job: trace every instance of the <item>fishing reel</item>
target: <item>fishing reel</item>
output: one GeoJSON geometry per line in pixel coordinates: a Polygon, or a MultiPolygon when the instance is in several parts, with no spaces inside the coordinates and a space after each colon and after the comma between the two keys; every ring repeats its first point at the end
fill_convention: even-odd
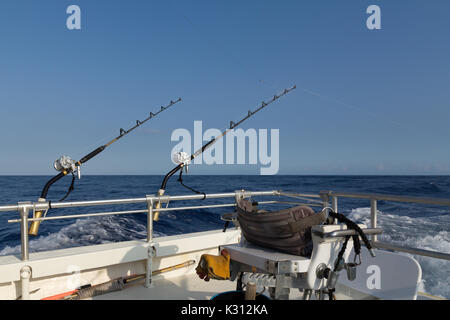
{"type": "Polygon", "coordinates": [[[190,156],[185,152],[178,152],[174,154],[173,153],[172,161],[178,164],[183,164],[181,165],[185,168],[185,172],[188,173],[188,165],[190,164],[191,160],[191,156],[190,156]]]}
{"type": "Polygon", "coordinates": [[[81,179],[81,173],[80,166],[77,166],[75,161],[68,156],[63,155],[58,159],[54,162],[53,166],[56,171],[62,172],[66,171],[67,172],[77,172],[78,178],[79,179],[81,179]]]}

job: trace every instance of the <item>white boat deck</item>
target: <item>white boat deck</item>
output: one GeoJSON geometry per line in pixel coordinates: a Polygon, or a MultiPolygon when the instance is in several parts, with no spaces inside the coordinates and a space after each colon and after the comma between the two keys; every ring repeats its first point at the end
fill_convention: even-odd
{"type": "MultiPolygon", "coordinates": [[[[167,279],[168,278],[161,278],[154,280],[152,288],[147,288],[143,285],[143,281],[135,284],[122,290],[89,298],[89,300],[209,300],[219,293],[223,292],[236,290],[236,281],[218,280],[211,280],[207,282],[201,279],[195,274],[189,274],[167,279]]],[[[303,298],[303,293],[296,289],[291,289],[289,300],[298,300],[303,298]]],[[[341,293],[336,293],[337,300],[348,300],[354,298],[341,293]]],[[[361,296],[358,298],[367,299],[374,299],[373,297],[361,296]]],[[[314,295],[311,297],[314,301],[315,297],[314,295]]],[[[268,295],[268,292],[262,293],[268,295]]]]}
{"type": "Polygon", "coordinates": [[[141,281],[121,291],[113,292],[91,298],[97,300],[209,300],[218,293],[228,291],[236,290],[236,283],[231,281],[227,281],[211,280],[207,282],[201,279],[195,274],[189,274],[167,279],[168,278],[162,278],[154,280],[152,288],[146,288],[141,281]]]}
{"type": "MultiPolygon", "coordinates": [[[[146,288],[142,282],[137,283],[120,291],[105,294],[89,298],[89,300],[209,300],[217,294],[221,292],[232,291],[236,290],[236,282],[228,281],[211,280],[208,282],[201,280],[196,274],[190,274],[168,279],[163,278],[155,280],[153,288],[146,288]]],[[[373,300],[378,298],[355,291],[349,288],[337,285],[336,300],[373,300]]],[[[417,300],[446,300],[445,298],[433,296],[425,293],[419,292],[417,300]]],[[[299,300],[303,298],[303,294],[299,290],[291,289],[289,300],[299,300]]],[[[315,300],[318,299],[313,294],[310,299],[315,300]]]]}

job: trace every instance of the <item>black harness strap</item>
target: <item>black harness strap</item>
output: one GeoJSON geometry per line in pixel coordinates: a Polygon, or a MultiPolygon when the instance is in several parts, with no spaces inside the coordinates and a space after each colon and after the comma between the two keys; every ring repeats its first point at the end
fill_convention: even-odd
{"type": "MultiPolygon", "coordinates": [[[[356,223],[352,221],[342,214],[334,212],[335,211],[330,210],[329,213],[330,216],[337,219],[340,222],[346,224],[348,229],[353,229],[358,233],[357,235],[347,236],[346,235],[345,240],[339,253],[336,261],[334,267],[334,272],[337,272],[337,269],[345,252],[350,237],[352,237],[354,247],[355,255],[355,264],[356,262],[356,258],[360,257],[361,249],[361,245],[359,237],[361,237],[367,248],[370,251],[372,248],[371,244],[362,230],[356,223]]],[[[335,288],[328,290],[329,300],[335,300],[334,291],[335,293],[335,288]]],[[[358,263],[361,264],[361,259],[358,263]]]]}
{"type": "Polygon", "coordinates": [[[341,259],[342,259],[343,256],[347,247],[348,242],[350,238],[350,236],[346,236],[345,240],[339,253],[338,254],[337,260],[336,260],[334,268],[334,272],[336,272],[341,259]]]}
{"type": "MultiPolygon", "coordinates": [[[[346,235],[345,240],[339,253],[334,266],[333,272],[337,272],[337,270],[341,260],[342,259],[347,247],[348,242],[351,236],[347,236],[346,235]]],[[[330,289],[328,289],[328,292],[329,300],[336,300],[334,293],[336,289],[334,288],[330,289]]],[[[355,237],[358,238],[359,249],[360,247],[359,240],[358,236],[355,237]]],[[[352,236],[353,240],[353,242],[355,238],[354,237],[356,236],[352,236]]],[[[355,248],[355,252],[356,254],[356,250],[355,248]]]]}
{"type": "Polygon", "coordinates": [[[184,184],[182,179],[182,175],[183,169],[182,170],[181,168],[180,173],[178,180],[179,181],[181,185],[195,193],[199,194],[203,194],[203,196],[204,196],[202,200],[206,199],[206,193],[198,191],[184,184]]]}
{"type": "MultiPolygon", "coordinates": [[[[344,215],[330,210],[328,214],[339,221],[339,222],[347,224],[347,228],[355,230],[359,235],[362,239],[368,250],[371,251],[372,247],[370,242],[367,237],[359,226],[354,222],[349,219],[344,215]]],[[[355,245],[355,253],[361,252],[360,251],[361,246],[358,235],[354,235],[353,237],[355,245]]]]}
{"type": "Polygon", "coordinates": [[[75,177],[74,173],[72,172],[71,171],[72,175],[72,180],[68,190],[64,197],[59,200],[58,202],[61,202],[65,200],[74,189],[75,177]]]}
{"type": "Polygon", "coordinates": [[[353,235],[352,237],[354,246],[355,256],[355,264],[356,262],[356,257],[360,257],[361,249],[361,244],[358,235],[353,235]]]}

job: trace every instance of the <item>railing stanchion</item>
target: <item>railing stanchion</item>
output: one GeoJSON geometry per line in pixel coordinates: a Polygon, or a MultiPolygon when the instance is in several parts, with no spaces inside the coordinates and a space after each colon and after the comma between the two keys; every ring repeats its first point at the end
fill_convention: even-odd
{"type": "Polygon", "coordinates": [[[21,287],[21,300],[30,300],[30,287],[31,269],[29,266],[23,266],[20,271],[21,287]]]}
{"type": "Polygon", "coordinates": [[[19,211],[21,220],[21,257],[22,261],[27,261],[29,258],[29,249],[28,228],[28,222],[29,206],[31,206],[31,202],[20,202],[18,203],[19,207],[19,211]]]}
{"type": "MultiPolygon", "coordinates": [[[[323,202],[323,208],[325,208],[329,207],[330,193],[330,191],[321,191],[320,190],[319,195],[323,202]]],[[[329,209],[325,209],[326,213],[327,217],[329,213],[329,209]]]]}
{"type": "MultiPolygon", "coordinates": [[[[371,199],[371,228],[377,228],[377,200],[373,199],[371,199]]],[[[377,241],[377,235],[373,234],[375,235],[372,235],[371,239],[373,242],[377,241]]]]}
{"type": "MultiPolygon", "coordinates": [[[[22,261],[29,261],[29,249],[28,226],[28,218],[31,202],[19,202],[18,204],[21,221],[20,223],[21,227],[21,257],[22,261]]],[[[20,271],[21,287],[21,300],[30,300],[29,284],[31,276],[31,268],[28,266],[23,266],[20,271]]]]}
{"type": "MultiPolygon", "coordinates": [[[[334,196],[331,197],[332,201],[332,207],[333,211],[337,213],[338,211],[338,197],[334,196]]],[[[335,224],[339,223],[338,222],[336,219],[335,224]]]]}
{"type": "Polygon", "coordinates": [[[149,243],[153,241],[153,199],[149,197],[147,197],[148,214],[147,215],[147,242],[149,243]]]}
{"type": "Polygon", "coordinates": [[[148,249],[147,247],[148,252],[147,259],[146,274],[145,283],[145,287],[149,288],[153,288],[152,279],[152,261],[155,254],[155,248],[153,245],[153,207],[154,205],[153,196],[147,196],[147,205],[148,209],[147,218],[147,239],[148,249]]]}

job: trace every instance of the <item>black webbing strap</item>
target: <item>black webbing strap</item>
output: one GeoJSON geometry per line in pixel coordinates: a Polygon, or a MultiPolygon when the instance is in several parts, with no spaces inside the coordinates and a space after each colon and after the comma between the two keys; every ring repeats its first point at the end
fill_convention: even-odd
{"type": "Polygon", "coordinates": [[[72,181],[70,186],[67,192],[64,197],[59,200],[58,202],[61,202],[65,200],[74,189],[75,177],[74,173],[72,172],[71,171],[72,175],[72,181]]]}
{"type": "MultiPolygon", "coordinates": [[[[347,247],[348,242],[351,236],[347,236],[346,235],[345,240],[339,253],[334,266],[333,272],[337,272],[337,270],[345,252],[347,247]]],[[[330,289],[328,289],[328,292],[329,300],[336,300],[334,293],[336,289],[334,288],[330,289]]],[[[356,234],[357,242],[360,249],[360,247],[359,238],[356,234]]],[[[352,236],[354,243],[355,241],[355,236],[352,236]]],[[[355,254],[356,252],[356,246],[355,248],[355,254]]],[[[355,258],[356,260],[356,255],[355,258]]]]}
{"type": "Polygon", "coordinates": [[[222,232],[226,232],[227,229],[229,225],[230,221],[226,221],[223,229],[222,232]]]}
{"type": "Polygon", "coordinates": [[[184,184],[182,178],[182,174],[183,170],[181,167],[180,174],[178,180],[179,181],[181,185],[195,193],[199,194],[203,194],[203,196],[204,196],[202,200],[204,200],[206,197],[206,193],[198,191],[184,184]]]}
{"type": "MultiPolygon", "coordinates": [[[[348,229],[352,229],[356,231],[362,239],[367,248],[371,253],[372,247],[370,242],[367,237],[359,226],[354,222],[349,219],[344,215],[330,210],[329,215],[336,219],[340,222],[346,224],[348,229]]],[[[359,252],[361,247],[360,245],[358,235],[354,235],[353,238],[356,245],[355,250],[355,254],[357,249],[359,252]]]]}
{"type": "MultiPolygon", "coordinates": [[[[356,264],[356,258],[359,257],[360,259],[361,248],[361,244],[358,235],[353,235],[352,238],[353,238],[353,242],[355,254],[355,261],[354,261],[356,264]]],[[[360,261],[359,265],[361,263],[360,261]]]]}
{"type": "Polygon", "coordinates": [[[345,240],[339,253],[335,263],[334,270],[332,271],[336,272],[340,262],[343,257],[344,254],[347,247],[348,242],[350,238],[350,236],[346,236],[345,240]]]}
{"type": "MultiPolygon", "coordinates": [[[[74,173],[72,172],[71,171],[72,175],[72,180],[68,190],[64,197],[57,201],[57,202],[61,202],[65,200],[74,189],[75,177],[74,173]]],[[[52,209],[52,201],[50,200],[48,201],[49,205],[49,209],[48,210],[52,209]]]]}
{"type": "MultiPolygon", "coordinates": [[[[361,264],[361,260],[357,264],[356,260],[358,256],[360,260],[361,246],[359,237],[361,237],[366,246],[370,253],[374,256],[371,251],[372,251],[372,247],[367,237],[360,227],[356,223],[352,221],[342,214],[334,212],[334,211],[330,210],[328,215],[336,219],[340,222],[346,224],[348,229],[353,229],[358,233],[355,235],[345,237],[345,240],[336,260],[334,267],[334,272],[337,272],[337,270],[345,252],[350,237],[352,237],[354,246],[355,256],[354,261],[357,265],[361,264]]],[[[335,293],[335,288],[328,290],[329,300],[335,300],[334,291],[335,293]]]]}

